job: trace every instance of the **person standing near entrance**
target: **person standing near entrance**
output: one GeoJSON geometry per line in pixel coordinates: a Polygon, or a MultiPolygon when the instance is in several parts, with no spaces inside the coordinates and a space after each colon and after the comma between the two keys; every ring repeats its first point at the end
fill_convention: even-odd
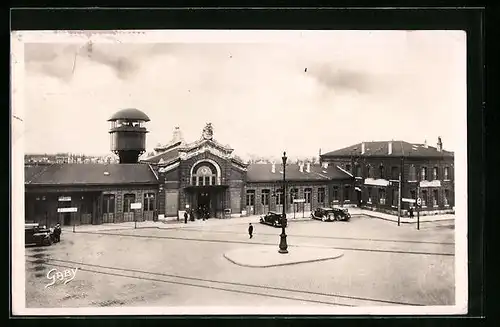
{"type": "Polygon", "coordinates": [[[249,235],[249,238],[252,239],[253,235],[253,226],[250,222],[249,224],[248,231],[249,235]]]}
{"type": "Polygon", "coordinates": [[[187,224],[188,217],[188,213],[186,210],[184,213],[184,223],[187,224]]]}

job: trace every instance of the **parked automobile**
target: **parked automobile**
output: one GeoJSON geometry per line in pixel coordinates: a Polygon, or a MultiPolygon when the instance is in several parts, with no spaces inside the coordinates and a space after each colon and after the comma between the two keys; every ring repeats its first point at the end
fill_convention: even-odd
{"type": "MultiPolygon", "coordinates": [[[[282,214],[274,212],[268,212],[268,213],[260,218],[260,223],[269,225],[275,227],[282,227],[282,214]]],[[[286,221],[285,223],[285,228],[286,226],[286,221]]]]}
{"type": "Polygon", "coordinates": [[[25,245],[31,244],[51,246],[53,242],[53,238],[52,233],[50,229],[46,228],[46,226],[41,226],[37,223],[25,223],[25,245]]]}
{"type": "Polygon", "coordinates": [[[337,221],[349,221],[351,217],[350,213],[349,213],[347,208],[333,208],[334,218],[337,221]]]}
{"type": "Polygon", "coordinates": [[[311,217],[314,219],[316,219],[324,221],[334,221],[335,219],[334,213],[334,209],[332,208],[321,207],[316,209],[311,213],[311,217]]]}
{"type": "Polygon", "coordinates": [[[336,207],[332,208],[321,207],[316,209],[311,213],[311,218],[316,219],[324,221],[349,221],[351,217],[350,214],[346,208],[340,208],[336,207]]]}

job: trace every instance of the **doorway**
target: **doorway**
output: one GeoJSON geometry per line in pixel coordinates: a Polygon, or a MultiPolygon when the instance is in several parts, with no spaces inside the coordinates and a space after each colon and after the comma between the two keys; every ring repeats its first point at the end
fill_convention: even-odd
{"type": "Polygon", "coordinates": [[[63,224],[64,226],[68,226],[71,225],[71,213],[63,213],[63,224]]]}
{"type": "Polygon", "coordinates": [[[362,205],[362,193],[360,189],[358,188],[356,188],[356,198],[358,205],[358,207],[361,207],[362,205]]]}
{"type": "Polygon", "coordinates": [[[210,193],[207,191],[203,191],[198,193],[197,199],[198,209],[199,218],[202,218],[203,215],[207,216],[207,219],[211,214],[212,210],[210,193]]]}

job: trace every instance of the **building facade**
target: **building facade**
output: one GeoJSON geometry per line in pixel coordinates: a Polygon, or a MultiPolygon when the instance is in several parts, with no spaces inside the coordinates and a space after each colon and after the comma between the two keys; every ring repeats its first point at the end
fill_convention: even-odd
{"type": "MultiPolygon", "coordinates": [[[[282,211],[285,198],[282,179],[283,178],[282,165],[270,164],[247,164],[235,155],[231,147],[220,143],[213,138],[213,129],[210,123],[206,125],[200,139],[190,144],[185,143],[178,128],[175,129],[172,141],[167,145],[156,147],[154,156],[144,159],[143,162],[150,164],[157,170],[159,178],[159,214],[170,217],[176,215],[182,216],[186,210],[197,210],[203,207],[208,209],[212,217],[223,218],[246,215],[262,214],[271,211],[282,211]]],[[[286,194],[287,212],[302,211],[310,211],[312,207],[332,205],[333,196],[337,196],[335,204],[342,204],[344,199],[343,190],[344,185],[352,185],[353,178],[338,168],[302,163],[300,164],[287,164],[286,171],[287,194],[286,194]],[[298,200],[293,205],[293,199],[298,200]]]]}
{"type": "Polygon", "coordinates": [[[158,145],[153,154],[139,162],[139,156],[145,152],[145,124],[150,119],[138,109],[129,108],[118,112],[110,119],[111,149],[120,159],[120,163],[87,164],[55,163],[29,163],[25,165],[25,220],[51,225],[57,222],[67,225],[114,223],[170,218],[180,219],[188,209],[197,216],[202,210],[215,218],[225,218],[264,214],[271,211],[292,213],[299,216],[320,207],[345,206],[358,206],[395,213],[400,196],[403,200],[402,207],[404,213],[418,197],[422,202],[422,211],[428,213],[453,212],[454,200],[454,153],[443,150],[440,139],[436,148],[421,144],[412,144],[402,141],[366,142],[321,155],[320,165],[307,162],[287,163],[284,172],[282,163],[246,163],[237,156],[229,145],[223,145],[214,139],[212,124],[206,124],[199,139],[191,143],[185,143],[179,128],[175,128],[172,140],[166,145],[158,145]]]}
{"type": "Polygon", "coordinates": [[[454,213],[454,153],[444,150],[440,137],[435,148],[426,144],[413,144],[402,141],[364,142],[324,154],[320,156],[321,161],[339,166],[351,174],[355,180],[351,195],[357,204],[369,209],[393,213],[397,213],[399,197],[401,198],[401,206],[403,214],[407,214],[408,209],[415,206],[416,199],[421,198],[421,205],[419,209],[422,214],[454,213]],[[401,185],[399,185],[400,175],[401,173],[401,185]]]}
{"type": "Polygon", "coordinates": [[[132,221],[154,220],[157,214],[158,178],[151,166],[143,164],[53,164],[49,165],[31,165],[25,166],[25,220],[39,223],[51,226],[58,222],[64,225],[71,225],[113,223],[132,221]],[[132,210],[130,203],[141,203],[141,208],[132,210]]]}

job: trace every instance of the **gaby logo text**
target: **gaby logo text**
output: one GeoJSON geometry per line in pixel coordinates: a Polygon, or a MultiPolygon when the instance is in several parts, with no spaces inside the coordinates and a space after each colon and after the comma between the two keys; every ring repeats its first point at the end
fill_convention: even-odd
{"type": "Polygon", "coordinates": [[[75,268],[73,269],[67,269],[63,271],[59,271],[56,269],[51,269],[47,274],[47,278],[52,281],[44,287],[47,288],[53,285],[58,281],[64,281],[64,285],[71,281],[76,277],[76,273],[78,269],[79,268],[75,268]]]}

